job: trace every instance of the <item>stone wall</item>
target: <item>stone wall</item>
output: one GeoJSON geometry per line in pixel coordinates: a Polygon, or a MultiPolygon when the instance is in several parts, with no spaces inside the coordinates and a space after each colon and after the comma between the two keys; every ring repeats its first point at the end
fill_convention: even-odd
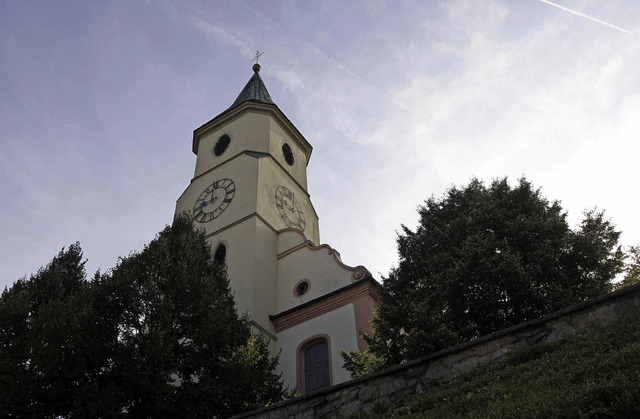
{"type": "Polygon", "coordinates": [[[272,406],[240,415],[234,418],[319,418],[348,416],[360,412],[371,411],[375,406],[401,403],[404,398],[421,392],[434,385],[447,382],[459,375],[469,371],[479,364],[499,359],[509,352],[540,342],[550,342],[561,339],[587,327],[606,325],[621,317],[640,312],[640,284],[613,293],[604,295],[535,320],[512,327],[370,375],[276,404],[272,406]]]}

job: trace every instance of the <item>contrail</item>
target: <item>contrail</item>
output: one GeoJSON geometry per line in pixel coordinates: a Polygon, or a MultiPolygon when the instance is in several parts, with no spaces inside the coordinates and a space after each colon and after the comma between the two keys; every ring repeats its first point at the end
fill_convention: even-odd
{"type": "MultiPolygon", "coordinates": [[[[298,40],[292,37],[292,39],[331,64],[339,70],[343,72],[358,82],[382,95],[399,107],[405,110],[409,109],[407,106],[399,102],[395,99],[386,91],[366,80],[362,77],[352,71],[345,66],[328,53],[318,47],[314,44],[304,40],[298,40]]],[[[265,15],[257,9],[246,3],[242,3],[242,5],[256,15],[260,19],[267,22],[271,26],[277,24],[271,17],[265,15]]]]}
{"type": "Polygon", "coordinates": [[[596,18],[565,7],[547,0],[538,0],[541,2],[568,12],[587,19],[603,25],[623,32],[629,34],[633,33],[628,30],[602,20],[596,18]]]}

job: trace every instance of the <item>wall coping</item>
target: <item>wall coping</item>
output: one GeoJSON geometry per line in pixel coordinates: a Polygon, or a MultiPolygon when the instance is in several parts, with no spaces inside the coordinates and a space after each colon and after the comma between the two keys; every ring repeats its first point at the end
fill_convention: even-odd
{"type": "Polygon", "coordinates": [[[640,283],[616,291],[605,294],[554,312],[542,317],[518,324],[472,340],[402,363],[358,378],[286,400],[264,407],[231,417],[235,419],[247,418],[292,405],[340,391],[346,388],[357,386],[380,377],[393,374],[403,370],[407,370],[418,365],[431,362],[436,359],[442,358],[511,334],[540,326],[544,324],[565,316],[587,310],[603,303],[623,299],[629,295],[640,293],[640,283]]]}

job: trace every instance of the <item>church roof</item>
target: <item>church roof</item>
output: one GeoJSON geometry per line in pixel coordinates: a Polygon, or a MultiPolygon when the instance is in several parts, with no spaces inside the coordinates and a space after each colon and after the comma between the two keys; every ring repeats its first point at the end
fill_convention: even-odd
{"type": "Polygon", "coordinates": [[[247,101],[251,101],[269,104],[274,104],[264,83],[259,75],[260,68],[260,64],[254,64],[253,66],[254,74],[239,95],[229,109],[234,108],[247,101]]]}

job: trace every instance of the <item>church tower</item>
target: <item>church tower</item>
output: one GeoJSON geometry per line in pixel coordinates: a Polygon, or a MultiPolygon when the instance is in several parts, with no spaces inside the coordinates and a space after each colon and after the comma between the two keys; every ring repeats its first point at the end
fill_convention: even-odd
{"type": "Polygon", "coordinates": [[[274,354],[281,352],[280,363],[286,384],[297,387],[300,393],[348,380],[349,374],[343,369],[339,350],[363,350],[366,346],[357,332],[367,332],[377,300],[375,281],[364,267],[350,267],[343,264],[338,253],[327,245],[319,245],[318,217],[310,200],[306,170],[312,151],[311,145],[272,100],[260,75],[260,64],[253,65],[254,74],[230,107],[194,131],[192,150],[197,155],[194,176],[187,188],[177,201],[176,213],[189,213],[198,227],[203,228],[217,260],[226,264],[232,290],[240,313],[248,312],[255,330],[269,338],[274,354]]]}

